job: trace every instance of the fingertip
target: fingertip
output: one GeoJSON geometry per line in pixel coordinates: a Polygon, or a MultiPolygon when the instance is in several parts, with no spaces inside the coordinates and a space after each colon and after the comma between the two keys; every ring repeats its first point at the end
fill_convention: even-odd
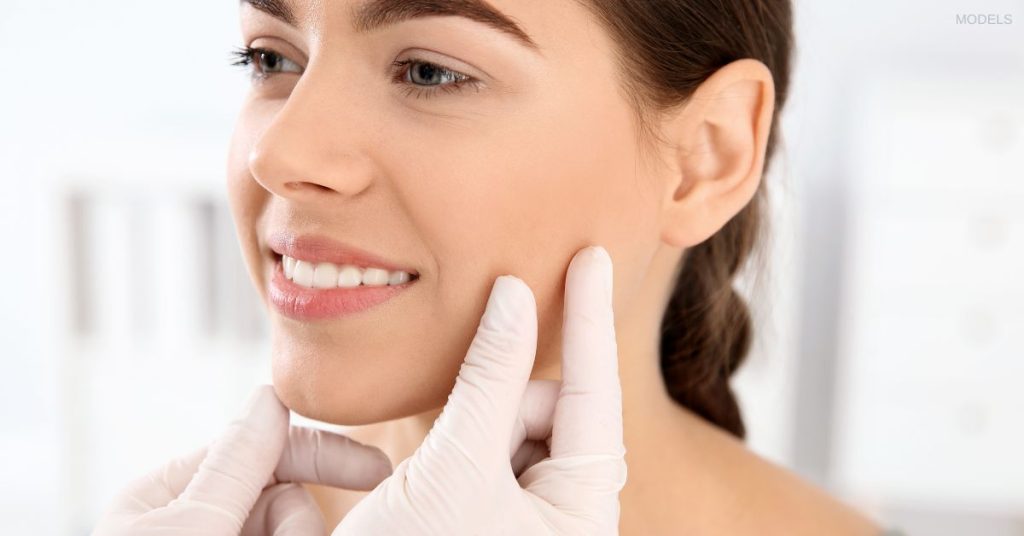
{"type": "Polygon", "coordinates": [[[512,275],[501,275],[495,279],[486,307],[484,323],[493,327],[509,328],[521,324],[523,319],[523,315],[535,314],[536,308],[535,298],[531,289],[522,279],[512,275]]]}
{"type": "Polygon", "coordinates": [[[611,263],[611,257],[607,250],[602,246],[594,244],[584,247],[577,251],[570,264],[574,264],[585,261],[590,262],[604,262],[611,263]]]}
{"type": "Polygon", "coordinates": [[[362,458],[364,468],[362,472],[362,476],[353,475],[348,481],[344,482],[342,487],[347,487],[351,489],[363,491],[369,491],[374,489],[393,474],[394,470],[391,460],[383,451],[378,448],[366,445],[369,455],[362,458]]]}
{"type": "Polygon", "coordinates": [[[498,277],[495,281],[492,294],[499,294],[511,296],[524,306],[534,306],[534,296],[532,290],[527,283],[518,277],[510,274],[506,274],[498,277]]]}
{"type": "Polygon", "coordinates": [[[264,429],[284,428],[288,425],[289,417],[289,411],[278,398],[273,386],[269,384],[264,384],[256,387],[247,402],[242,418],[251,422],[257,427],[264,429]]]}
{"type": "Polygon", "coordinates": [[[586,248],[595,260],[599,260],[602,262],[611,263],[611,258],[609,253],[603,246],[597,245],[593,245],[586,248]]]}
{"type": "Polygon", "coordinates": [[[612,260],[609,252],[603,246],[597,245],[593,245],[588,247],[591,255],[595,262],[599,262],[605,264],[610,269],[612,264],[612,260]]]}
{"type": "MultiPolygon", "coordinates": [[[[426,441],[434,443],[433,437],[445,437],[449,445],[456,444],[460,448],[420,449],[410,458],[420,460],[426,464],[437,463],[442,472],[455,458],[488,471],[500,470],[502,461],[507,462],[508,447],[519,406],[535,361],[538,326],[536,304],[533,292],[523,280],[513,275],[502,275],[495,278],[486,307],[446,405],[432,427],[426,441]]],[[[400,463],[394,470],[402,471],[400,463]]]]}
{"type": "Polygon", "coordinates": [[[281,457],[286,443],[289,417],[288,411],[277,398],[272,386],[260,385],[253,390],[241,415],[232,421],[227,430],[209,448],[197,471],[179,497],[183,500],[193,500],[210,504],[223,510],[236,519],[244,520],[272,474],[276,464],[281,457]]]}
{"type": "Polygon", "coordinates": [[[376,448],[376,454],[378,458],[378,466],[382,469],[383,477],[379,480],[382,480],[393,474],[393,465],[391,460],[389,456],[380,449],[376,448]]]}
{"type": "Polygon", "coordinates": [[[577,288],[582,285],[595,291],[602,297],[607,305],[612,305],[613,289],[613,262],[608,251],[601,245],[592,245],[581,249],[574,256],[569,265],[566,284],[567,288],[577,288]]]}

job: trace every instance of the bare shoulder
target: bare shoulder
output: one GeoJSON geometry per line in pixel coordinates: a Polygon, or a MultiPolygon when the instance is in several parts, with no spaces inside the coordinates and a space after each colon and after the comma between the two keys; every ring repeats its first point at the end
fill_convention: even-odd
{"type": "Polygon", "coordinates": [[[839,536],[881,536],[882,528],[866,515],[802,478],[795,473],[769,461],[744,447],[737,449],[737,463],[749,467],[749,476],[743,478],[745,499],[752,513],[749,520],[758,534],[829,534],[839,536]]]}
{"type": "MultiPolygon", "coordinates": [[[[754,453],[744,443],[685,410],[680,409],[679,415],[661,415],[648,423],[635,423],[631,441],[627,445],[628,480],[620,496],[620,533],[625,536],[640,535],[718,534],[871,536],[882,536],[882,530],[873,520],[784,468],[754,453]],[[637,433],[637,428],[653,433],[637,433]]],[[[334,527],[368,492],[305,485],[322,511],[328,527],[334,527]]],[[[368,426],[352,430],[346,434],[361,442],[378,445],[395,461],[409,453],[396,445],[394,434],[379,426],[368,426]]]]}
{"type": "Polygon", "coordinates": [[[882,530],[872,519],[790,471],[754,453],[742,442],[683,409],[679,426],[669,426],[649,442],[637,441],[632,447],[627,445],[628,482],[621,496],[621,531],[622,535],[643,534],[722,534],[793,535],[881,536],[882,530]]]}

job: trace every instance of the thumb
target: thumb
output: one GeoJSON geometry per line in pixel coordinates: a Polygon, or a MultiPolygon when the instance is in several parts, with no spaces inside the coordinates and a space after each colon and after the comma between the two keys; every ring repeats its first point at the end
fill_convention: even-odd
{"type": "Polygon", "coordinates": [[[282,456],[289,429],[289,413],[276,397],[272,385],[262,385],[251,396],[243,414],[229,425],[229,430],[210,447],[196,474],[176,501],[190,501],[202,503],[227,513],[240,529],[282,456]]]}
{"type": "MultiPolygon", "coordinates": [[[[468,462],[479,468],[494,468],[509,464],[509,446],[523,396],[535,359],[537,332],[537,313],[533,293],[522,280],[508,275],[498,277],[493,285],[487,305],[447,403],[424,442],[427,447],[419,450],[425,457],[437,452],[446,453],[439,462],[445,467],[435,467],[441,475],[465,474],[465,471],[449,471],[450,454],[468,459],[455,462],[468,462]]],[[[429,466],[429,459],[423,463],[429,466]]]]}
{"type": "Polygon", "coordinates": [[[241,531],[241,536],[297,536],[326,535],[325,521],[316,502],[305,488],[295,483],[281,483],[269,487],[259,498],[241,531]]]}

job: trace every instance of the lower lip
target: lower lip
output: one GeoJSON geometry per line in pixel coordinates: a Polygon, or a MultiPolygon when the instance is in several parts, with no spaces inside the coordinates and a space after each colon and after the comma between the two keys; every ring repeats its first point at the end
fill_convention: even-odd
{"type": "Polygon", "coordinates": [[[280,313],[295,320],[308,321],[341,317],[361,312],[387,301],[408,288],[419,279],[417,278],[399,285],[377,286],[362,286],[351,288],[318,289],[301,286],[286,278],[284,274],[281,259],[278,256],[269,288],[269,300],[280,313]]]}

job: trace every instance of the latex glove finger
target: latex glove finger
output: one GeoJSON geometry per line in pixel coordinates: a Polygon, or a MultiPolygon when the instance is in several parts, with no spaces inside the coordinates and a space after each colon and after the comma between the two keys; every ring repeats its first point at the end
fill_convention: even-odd
{"type": "Polygon", "coordinates": [[[594,454],[620,457],[624,455],[621,388],[618,373],[618,360],[612,300],[612,262],[606,250],[600,247],[588,247],[574,257],[567,270],[562,335],[562,382],[554,417],[551,445],[551,457],[556,459],[575,455],[594,454]]]}
{"type": "Polygon", "coordinates": [[[535,356],[537,329],[536,305],[532,291],[518,278],[506,275],[496,278],[475,336],[469,348],[446,404],[420,447],[395,468],[395,476],[379,486],[350,510],[335,531],[335,535],[396,534],[459,534],[458,528],[482,526],[514,501],[523,502],[522,491],[512,478],[509,447],[535,356]]]}
{"type": "Polygon", "coordinates": [[[557,380],[530,380],[523,395],[517,419],[513,429],[510,445],[510,456],[518,452],[525,441],[536,441],[547,442],[547,446],[550,447],[554,411],[558,398],[561,382],[557,380]]]}
{"type": "Polygon", "coordinates": [[[617,534],[618,525],[618,493],[624,482],[625,469],[621,409],[610,282],[610,259],[603,248],[586,248],[575,255],[567,273],[564,323],[563,370],[562,382],[527,382],[533,364],[537,329],[535,304],[526,284],[510,276],[497,278],[488,305],[449,399],[426,439],[414,453],[395,468],[394,476],[377,487],[348,513],[334,535],[400,534],[617,534]],[[541,435],[549,435],[551,448],[558,444],[564,456],[554,459],[539,449],[541,435]],[[553,413],[551,409],[552,386],[558,386],[553,413]],[[536,462],[515,479],[515,469],[536,462]]]}
{"type": "Polygon", "coordinates": [[[180,496],[172,502],[195,502],[210,506],[220,511],[240,529],[281,457],[288,437],[289,412],[277,398],[271,385],[264,385],[259,387],[251,397],[243,416],[230,424],[227,432],[210,446],[196,473],[181,492],[180,496]]]}
{"type": "MultiPolygon", "coordinates": [[[[446,474],[460,478],[468,473],[464,470],[438,471],[446,467],[477,467],[475,484],[486,487],[486,478],[508,466],[513,427],[518,418],[521,404],[535,357],[537,330],[536,305],[532,291],[523,281],[513,276],[505,275],[496,278],[486,308],[447,402],[424,442],[427,448],[418,449],[414,455],[434,471],[430,478],[446,474]]],[[[469,482],[460,479],[445,488],[469,494],[480,491],[466,487],[469,482]]],[[[412,472],[422,464],[410,465],[410,479],[417,478],[412,472]]]]}
{"type": "Polygon", "coordinates": [[[132,481],[123,489],[115,503],[115,507],[127,515],[134,514],[138,515],[151,510],[165,506],[179,496],[181,492],[195,474],[209,447],[205,446],[185,455],[173,459],[143,476],[132,481]]]}
{"type": "Polygon", "coordinates": [[[132,484],[119,496],[100,520],[93,534],[147,534],[164,533],[217,535],[238,533],[281,456],[288,431],[288,412],[276,397],[271,386],[261,386],[251,395],[241,416],[233,421],[226,432],[208,449],[201,449],[167,464],[132,484]]]}
{"type": "Polygon", "coordinates": [[[288,426],[288,412],[274,394],[272,386],[264,386],[254,395],[255,401],[246,418],[233,423],[230,431],[209,449],[196,474],[182,492],[179,500],[194,500],[217,506],[244,520],[264,487],[281,482],[307,482],[360,490],[370,490],[391,473],[391,462],[378,448],[364,445],[348,437],[310,428],[288,426]],[[288,431],[286,436],[281,435],[282,426],[288,431]],[[268,475],[262,480],[255,479],[262,474],[268,475]]]}
{"type": "Polygon", "coordinates": [[[241,531],[241,536],[322,536],[326,534],[326,526],[318,506],[306,489],[296,483],[281,483],[266,489],[261,495],[241,531]]]}
{"type": "Polygon", "coordinates": [[[525,470],[549,456],[549,448],[544,441],[538,441],[528,440],[523,443],[511,459],[511,464],[514,476],[518,478],[525,470]]]}
{"type": "Polygon", "coordinates": [[[289,432],[289,440],[274,473],[243,526],[242,535],[306,536],[326,534],[326,527],[319,507],[305,488],[295,483],[311,483],[340,488],[366,491],[371,490],[393,472],[392,465],[387,455],[375,447],[363,444],[346,436],[313,428],[292,426],[289,432]]]}
{"type": "MultiPolygon", "coordinates": [[[[288,438],[276,468],[263,487],[266,488],[280,483],[295,482],[311,483],[340,488],[364,491],[371,490],[394,471],[390,459],[378,448],[363,444],[346,436],[306,427],[289,426],[288,438]]],[[[205,446],[186,455],[174,459],[128,485],[122,495],[133,497],[126,511],[140,513],[164,506],[176,499],[196,474],[209,448],[205,446]]]]}
{"type": "Polygon", "coordinates": [[[619,514],[618,494],[624,486],[627,475],[622,427],[622,407],[611,286],[611,260],[604,248],[589,248],[572,259],[567,274],[563,331],[562,384],[554,414],[550,456],[525,470],[518,479],[519,483],[533,495],[571,515],[580,530],[589,534],[617,534],[619,514]]]}
{"type": "Polygon", "coordinates": [[[274,473],[265,485],[270,486],[284,482],[299,482],[317,484],[339,488],[363,491],[371,490],[393,473],[392,462],[385,453],[376,447],[364,444],[346,436],[313,428],[293,426],[289,431],[288,441],[274,473]]]}

